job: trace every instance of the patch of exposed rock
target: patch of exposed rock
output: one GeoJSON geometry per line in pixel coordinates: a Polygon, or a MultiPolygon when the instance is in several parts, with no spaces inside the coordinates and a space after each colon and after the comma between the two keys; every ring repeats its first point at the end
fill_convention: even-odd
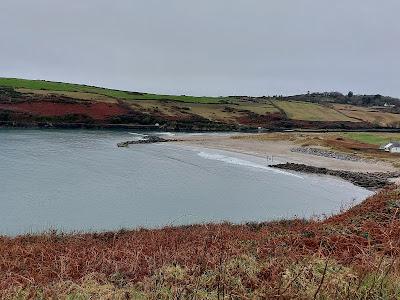
{"type": "Polygon", "coordinates": [[[128,147],[129,145],[136,144],[150,144],[155,143],[172,142],[179,141],[176,139],[165,139],[158,136],[150,135],[152,136],[148,136],[144,139],[139,140],[129,141],[122,142],[117,144],[118,147],[128,147]]]}
{"type": "Polygon", "coordinates": [[[294,148],[290,149],[291,152],[295,152],[300,153],[312,155],[324,157],[331,158],[348,161],[361,161],[362,159],[354,155],[336,152],[333,151],[316,148],[306,147],[297,147],[299,148],[294,148]]]}
{"type": "Polygon", "coordinates": [[[379,189],[384,187],[390,183],[389,179],[400,176],[400,172],[374,173],[366,173],[346,171],[337,170],[333,170],[300,164],[289,163],[282,164],[270,165],[270,167],[307,173],[327,175],[335,176],[351,182],[356,185],[362,187],[372,190],[379,189]]]}

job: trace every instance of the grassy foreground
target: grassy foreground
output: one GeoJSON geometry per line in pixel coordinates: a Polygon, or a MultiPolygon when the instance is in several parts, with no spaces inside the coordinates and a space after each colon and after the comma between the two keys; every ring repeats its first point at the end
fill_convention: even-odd
{"type": "Polygon", "coordinates": [[[0,295],[5,299],[255,299],[397,299],[400,295],[400,263],[399,259],[400,243],[400,188],[391,186],[346,212],[323,220],[295,220],[242,225],[222,224],[197,225],[153,230],[141,229],[137,230],[91,234],[63,234],[54,232],[35,236],[27,235],[14,238],[0,237],[0,295]]]}

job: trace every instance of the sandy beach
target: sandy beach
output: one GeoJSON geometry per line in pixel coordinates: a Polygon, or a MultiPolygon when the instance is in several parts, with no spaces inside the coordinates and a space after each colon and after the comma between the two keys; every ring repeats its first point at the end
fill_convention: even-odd
{"type": "MultiPolygon", "coordinates": [[[[253,139],[241,138],[233,138],[233,136],[229,136],[201,135],[202,136],[189,136],[181,137],[179,143],[186,145],[195,146],[212,149],[216,149],[230,151],[270,159],[274,162],[278,162],[283,163],[287,162],[307,165],[335,170],[359,172],[392,172],[399,171],[393,165],[387,162],[374,160],[360,160],[358,161],[344,160],[301,153],[290,151],[295,148],[300,146],[293,142],[285,140],[265,140],[261,141],[253,139]]],[[[246,134],[239,134],[238,136],[246,137],[246,134]]],[[[400,179],[397,179],[398,184],[400,179]]]]}

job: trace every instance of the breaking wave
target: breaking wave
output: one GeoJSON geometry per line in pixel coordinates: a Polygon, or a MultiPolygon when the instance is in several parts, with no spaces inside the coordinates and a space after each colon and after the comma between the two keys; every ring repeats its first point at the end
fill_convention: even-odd
{"type": "Polygon", "coordinates": [[[278,170],[270,167],[246,160],[245,160],[238,158],[213,153],[199,152],[198,155],[203,158],[207,159],[220,161],[231,164],[249,167],[255,168],[282,174],[299,178],[303,179],[303,177],[295,174],[284,171],[278,170]]]}
{"type": "Polygon", "coordinates": [[[159,133],[155,133],[158,135],[171,136],[175,136],[175,134],[170,132],[161,132],[159,133]]]}
{"type": "Polygon", "coordinates": [[[137,141],[144,140],[148,138],[148,135],[144,134],[135,133],[131,132],[128,133],[133,136],[133,140],[137,141]]]}

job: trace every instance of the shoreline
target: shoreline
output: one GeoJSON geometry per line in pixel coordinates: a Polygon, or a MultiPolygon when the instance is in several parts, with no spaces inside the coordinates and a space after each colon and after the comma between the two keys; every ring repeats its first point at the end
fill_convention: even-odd
{"type": "Polygon", "coordinates": [[[105,130],[109,129],[116,130],[128,130],[126,129],[149,131],[160,131],[178,133],[214,133],[223,133],[221,132],[256,134],[265,133],[283,133],[287,132],[308,133],[324,133],[347,132],[360,132],[383,133],[400,133],[400,128],[384,127],[368,127],[346,128],[332,128],[328,127],[324,128],[290,127],[261,128],[254,126],[221,126],[223,127],[214,126],[190,129],[191,128],[174,128],[169,126],[146,124],[114,123],[86,123],[78,122],[74,123],[52,122],[31,122],[9,121],[0,121],[0,129],[64,129],[73,130],[77,129],[100,130],[105,130]]]}
{"type": "MultiPolygon", "coordinates": [[[[184,145],[185,147],[189,147],[198,151],[207,150],[222,151],[227,154],[231,153],[232,154],[244,155],[260,159],[260,158],[267,159],[266,167],[279,169],[293,173],[298,173],[301,175],[312,175],[328,177],[350,183],[358,187],[360,187],[375,193],[379,192],[382,189],[391,184],[400,185],[400,172],[394,174],[390,172],[388,177],[384,172],[369,173],[341,170],[336,170],[316,167],[311,165],[307,165],[280,161],[280,158],[274,157],[272,162],[271,156],[265,156],[248,153],[246,152],[230,150],[218,148],[209,148],[190,145],[184,145]]],[[[182,140],[177,140],[175,144],[178,144],[182,140]]]]}
{"type": "Polygon", "coordinates": [[[347,181],[375,192],[384,187],[383,180],[388,184],[395,184],[400,185],[400,170],[386,162],[380,161],[363,159],[357,160],[347,160],[330,157],[318,156],[303,152],[293,151],[298,145],[289,141],[265,141],[261,142],[253,141],[245,141],[246,133],[236,135],[244,137],[244,139],[236,139],[235,135],[226,137],[218,137],[207,135],[199,137],[181,137],[176,143],[198,148],[228,151],[233,153],[244,154],[273,161],[267,165],[272,167],[280,165],[280,168],[306,174],[313,174],[327,176],[332,176],[347,181]],[[386,173],[391,176],[382,176],[386,173]],[[287,167],[282,167],[285,163],[287,167]]]}
{"type": "Polygon", "coordinates": [[[292,152],[291,149],[299,146],[291,141],[284,140],[258,141],[246,140],[246,133],[225,137],[207,135],[201,136],[180,136],[180,140],[176,144],[180,144],[218,150],[224,150],[237,153],[255,156],[261,158],[271,157],[283,163],[295,163],[304,164],[316,167],[323,167],[335,170],[344,171],[367,172],[371,170],[378,172],[394,172],[399,170],[386,162],[369,160],[349,161],[326,157],[312,155],[304,153],[292,152]],[[242,136],[243,138],[236,138],[242,136]]]}
{"type": "Polygon", "coordinates": [[[342,179],[346,181],[350,182],[355,185],[362,187],[371,191],[377,191],[381,189],[390,184],[389,178],[399,177],[400,175],[399,173],[365,173],[346,171],[342,171],[332,170],[324,168],[320,168],[306,165],[303,164],[287,163],[284,164],[280,164],[270,165],[270,167],[285,170],[290,170],[298,172],[305,174],[317,174],[331,176],[342,179]]]}
{"type": "MultiPolygon", "coordinates": [[[[151,130],[144,128],[129,128],[143,132],[148,132],[150,139],[142,141],[127,141],[116,144],[119,147],[127,147],[132,144],[171,143],[207,149],[221,150],[228,151],[232,153],[243,154],[253,156],[258,158],[267,159],[268,165],[272,167],[277,164],[290,164],[297,165],[290,170],[305,174],[315,174],[332,176],[344,180],[349,181],[346,177],[352,178],[360,176],[366,178],[370,176],[372,181],[377,179],[382,173],[388,173],[396,175],[395,177],[390,176],[386,177],[388,183],[394,183],[400,186],[400,170],[386,162],[382,161],[367,159],[342,159],[335,157],[328,157],[307,152],[308,151],[296,151],[296,149],[313,150],[319,150],[322,152],[333,152],[326,149],[311,148],[301,147],[297,144],[288,140],[270,140],[258,141],[247,139],[248,138],[257,135],[249,132],[227,131],[193,131],[189,132],[173,131],[164,130],[159,128],[151,130]],[[170,137],[163,138],[159,137],[164,131],[173,133],[170,137]],[[348,174],[343,176],[337,176],[340,172],[348,174]],[[323,173],[320,169],[326,169],[323,173]],[[313,167],[315,171],[310,171],[313,167]]],[[[4,127],[0,126],[0,130],[5,129],[26,130],[30,129],[34,130],[61,129],[59,128],[42,128],[34,127],[30,128],[4,127]]],[[[74,128],[72,129],[98,130],[127,130],[127,128],[74,128]]],[[[345,156],[352,157],[352,154],[339,154],[338,156],[345,156]]],[[[359,186],[368,188],[370,186],[360,185],[359,186]]],[[[381,186],[380,182],[377,186],[381,186]]],[[[293,132],[286,132],[289,134],[293,132]]]]}

